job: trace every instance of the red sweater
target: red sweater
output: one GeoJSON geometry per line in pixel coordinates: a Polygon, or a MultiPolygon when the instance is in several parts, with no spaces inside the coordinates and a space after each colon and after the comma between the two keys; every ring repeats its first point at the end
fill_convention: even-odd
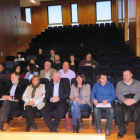
{"type": "MultiPolygon", "coordinates": [[[[22,73],[20,75],[20,79],[24,79],[25,75],[26,74],[22,73]]],[[[11,80],[11,74],[13,73],[10,73],[10,77],[9,75],[8,79],[11,80]]]]}

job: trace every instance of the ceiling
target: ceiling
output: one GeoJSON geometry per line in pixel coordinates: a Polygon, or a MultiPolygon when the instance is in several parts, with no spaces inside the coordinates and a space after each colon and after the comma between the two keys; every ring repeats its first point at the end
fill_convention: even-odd
{"type": "Polygon", "coordinates": [[[40,5],[40,2],[45,1],[56,1],[54,0],[20,0],[20,7],[25,7],[38,6],[40,5]]]}

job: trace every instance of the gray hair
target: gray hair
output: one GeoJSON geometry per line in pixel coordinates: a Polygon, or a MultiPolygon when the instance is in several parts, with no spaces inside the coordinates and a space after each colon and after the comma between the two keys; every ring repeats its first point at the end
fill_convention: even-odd
{"type": "Polygon", "coordinates": [[[54,71],[53,74],[59,74],[60,77],[61,75],[62,74],[58,71],[54,71]]]}
{"type": "Polygon", "coordinates": [[[47,61],[43,64],[48,63],[49,63],[49,64],[51,68],[51,62],[47,61]]]}

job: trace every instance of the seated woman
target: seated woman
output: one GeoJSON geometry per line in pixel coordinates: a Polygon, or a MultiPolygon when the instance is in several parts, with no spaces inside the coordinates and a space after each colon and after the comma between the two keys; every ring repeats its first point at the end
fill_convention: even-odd
{"type": "MultiPolygon", "coordinates": [[[[40,67],[36,64],[35,59],[31,58],[33,59],[30,59],[30,64],[35,64],[36,68],[40,67]]],[[[29,68],[29,64],[27,67],[27,71],[29,68]]]]}
{"type": "MultiPolygon", "coordinates": [[[[24,79],[25,75],[21,70],[21,69],[20,65],[16,65],[13,72],[17,72],[16,73],[20,74],[20,79],[24,79]]],[[[10,80],[11,80],[11,76],[12,72],[8,78],[10,80]]]]}
{"type": "Polygon", "coordinates": [[[37,54],[43,54],[43,53],[42,49],[39,49],[39,53],[37,54]]]}
{"type": "Polygon", "coordinates": [[[25,61],[24,57],[21,57],[23,56],[19,53],[18,53],[16,58],[15,58],[14,62],[19,61],[25,61]]]}
{"type": "Polygon", "coordinates": [[[74,71],[76,71],[78,65],[77,64],[76,59],[75,61],[75,57],[76,56],[72,55],[70,57],[70,69],[74,71]]]}
{"type": "Polygon", "coordinates": [[[52,68],[56,69],[57,70],[63,69],[62,68],[62,63],[60,61],[60,56],[59,55],[55,55],[54,62],[52,66],[52,68]]]}
{"type": "Polygon", "coordinates": [[[37,111],[42,109],[45,105],[45,102],[44,104],[43,100],[45,96],[45,86],[44,84],[40,84],[40,80],[39,76],[33,76],[32,79],[32,84],[27,87],[22,97],[23,101],[25,102],[24,107],[24,108],[26,111],[28,118],[27,125],[25,131],[28,132],[29,132],[31,127],[32,127],[32,130],[37,130],[37,128],[36,124],[34,120],[34,115],[37,111]]]}
{"type": "Polygon", "coordinates": [[[73,122],[73,133],[77,133],[80,131],[78,130],[83,130],[83,125],[81,117],[81,113],[79,112],[84,111],[85,111],[89,109],[90,105],[90,94],[91,90],[90,89],[90,85],[86,83],[85,77],[83,73],[78,72],[76,76],[76,83],[72,85],[70,94],[71,106],[71,110],[73,122]]]}
{"type": "Polygon", "coordinates": [[[37,69],[35,65],[36,64],[31,64],[30,62],[29,66],[29,70],[28,68],[29,72],[27,72],[24,79],[28,79],[30,81],[33,76],[36,75],[38,76],[39,75],[37,71],[37,69]]]}

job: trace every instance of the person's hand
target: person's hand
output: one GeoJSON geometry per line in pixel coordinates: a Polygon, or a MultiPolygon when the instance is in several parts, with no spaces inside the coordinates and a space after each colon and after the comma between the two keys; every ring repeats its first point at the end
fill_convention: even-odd
{"type": "Polygon", "coordinates": [[[81,100],[80,99],[76,97],[76,98],[73,99],[75,100],[80,104],[81,104],[81,100]]]}
{"type": "Polygon", "coordinates": [[[127,98],[124,102],[124,104],[130,106],[130,103],[128,99],[127,98]]]}
{"type": "Polygon", "coordinates": [[[91,65],[95,70],[96,66],[94,65],[91,65]]]}
{"type": "Polygon", "coordinates": [[[88,66],[88,63],[85,63],[85,66],[88,66]]]}
{"type": "Polygon", "coordinates": [[[30,102],[29,100],[28,105],[33,106],[35,105],[35,102],[31,101],[30,102]]]}
{"type": "Polygon", "coordinates": [[[95,98],[93,101],[93,102],[95,106],[99,103],[98,102],[95,98]]]}
{"type": "Polygon", "coordinates": [[[109,102],[107,100],[103,100],[102,103],[104,105],[105,105],[109,102]]]}
{"type": "Polygon", "coordinates": [[[6,100],[12,99],[12,97],[7,95],[5,95],[1,98],[5,101],[6,100]]]}
{"type": "Polygon", "coordinates": [[[135,103],[137,102],[133,99],[127,98],[127,99],[129,102],[130,106],[134,104],[135,103]]]}
{"type": "Polygon", "coordinates": [[[59,97],[55,96],[54,95],[51,99],[53,103],[58,102],[60,100],[59,97]]]}

